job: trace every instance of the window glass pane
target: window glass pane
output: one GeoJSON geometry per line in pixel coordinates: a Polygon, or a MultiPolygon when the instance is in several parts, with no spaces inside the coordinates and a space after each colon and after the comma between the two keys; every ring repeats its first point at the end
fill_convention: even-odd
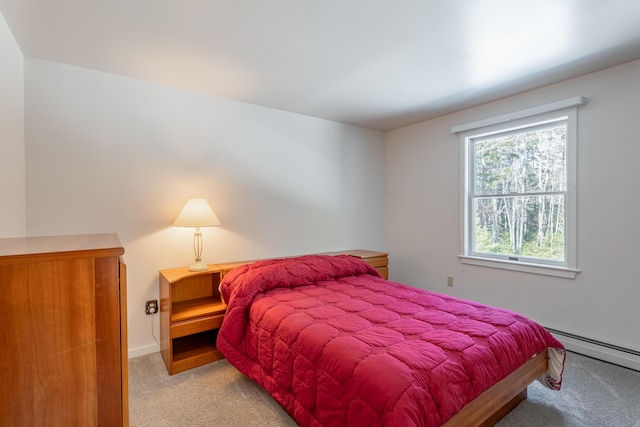
{"type": "Polygon", "coordinates": [[[473,251],[481,253],[499,254],[517,257],[528,257],[558,261],[564,261],[565,253],[565,237],[564,233],[565,211],[565,195],[540,195],[535,196],[485,197],[475,199],[475,234],[473,251]]]}
{"type": "Polygon", "coordinates": [[[473,139],[474,177],[473,185],[476,195],[521,194],[529,193],[565,191],[566,173],[566,135],[567,129],[566,120],[518,131],[473,139]]]}

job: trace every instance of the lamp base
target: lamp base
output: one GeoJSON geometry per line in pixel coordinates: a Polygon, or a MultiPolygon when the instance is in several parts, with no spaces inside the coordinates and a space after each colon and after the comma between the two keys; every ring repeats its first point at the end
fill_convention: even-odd
{"type": "Polygon", "coordinates": [[[204,271],[208,270],[208,265],[205,264],[200,262],[198,262],[189,266],[188,270],[193,272],[198,271],[204,271]]]}

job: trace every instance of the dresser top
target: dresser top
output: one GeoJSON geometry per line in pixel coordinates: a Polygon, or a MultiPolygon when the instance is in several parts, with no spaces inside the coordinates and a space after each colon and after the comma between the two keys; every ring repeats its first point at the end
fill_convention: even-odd
{"type": "Polygon", "coordinates": [[[15,238],[0,238],[0,259],[8,257],[14,258],[41,255],[48,255],[73,254],[77,255],[81,252],[87,252],[93,255],[101,254],[103,256],[123,255],[124,251],[116,233],[104,233],[102,234],[90,234],[55,236],[23,237],[15,238]]]}

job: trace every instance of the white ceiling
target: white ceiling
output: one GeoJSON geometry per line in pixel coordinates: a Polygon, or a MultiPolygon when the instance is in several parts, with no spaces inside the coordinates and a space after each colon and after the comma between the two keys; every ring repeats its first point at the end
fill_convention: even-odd
{"type": "Polygon", "coordinates": [[[25,56],[52,60],[192,91],[385,131],[583,74],[640,58],[640,0],[169,0],[0,0],[0,10],[25,56]]]}

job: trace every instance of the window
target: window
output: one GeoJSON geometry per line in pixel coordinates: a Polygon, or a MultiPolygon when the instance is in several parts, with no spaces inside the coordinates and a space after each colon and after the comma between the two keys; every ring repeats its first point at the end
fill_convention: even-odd
{"type": "Polygon", "coordinates": [[[576,227],[576,127],[577,105],[585,103],[585,98],[579,97],[525,111],[457,127],[452,130],[460,134],[462,146],[463,183],[462,196],[462,252],[460,259],[465,263],[572,278],[577,273],[575,233],[576,227]]]}

